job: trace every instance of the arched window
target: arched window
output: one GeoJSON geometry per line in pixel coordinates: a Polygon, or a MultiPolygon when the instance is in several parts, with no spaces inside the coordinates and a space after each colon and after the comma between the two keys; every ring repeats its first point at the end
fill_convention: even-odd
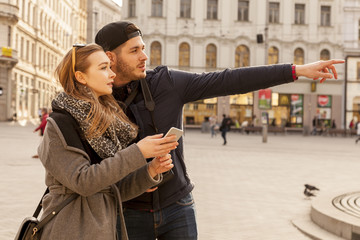
{"type": "Polygon", "coordinates": [[[206,68],[216,68],[216,51],[216,46],[213,44],[209,44],[206,48],[206,68]]]}
{"type": "Polygon", "coordinates": [[[294,62],[292,63],[299,65],[303,65],[304,63],[304,53],[303,49],[299,48],[297,48],[296,50],[295,48],[294,55],[294,62]]]}
{"type": "Polygon", "coordinates": [[[161,65],[161,44],[157,41],[156,41],[151,44],[150,57],[150,65],[152,66],[156,66],[161,65]]]}
{"type": "Polygon", "coordinates": [[[250,65],[249,62],[250,52],[248,47],[244,45],[240,45],[236,48],[235,57],[235,67],[245,67],[250,65]]]}
{"type": "Polygon", "coordinates": [[[183,42],[183,43],[180,44],[179,49],[179,66],[185,67],[189,67],[190,65],[190,47],[188,43],[183,42]]]}
{"type": "Polygon", "coordinates": [[[279,50],[275,47],[273,46],[269,48],[268,53],[268,64],[277,64],[279,61],[279,50]]]}
{"type": "Polygon", "coordinates": [[[327,49],[323,49],[320,53],[320,60],[330,60],[330,53],[327,49]]]}

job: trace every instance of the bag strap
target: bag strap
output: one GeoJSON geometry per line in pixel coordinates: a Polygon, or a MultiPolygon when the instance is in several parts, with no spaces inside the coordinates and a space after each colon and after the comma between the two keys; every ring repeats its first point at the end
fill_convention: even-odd
{"type": "Polygon", "coordinates": [[[136,82],[136,86],[134,88],[131,93],[125,101],[124,103],[126,107],[128,107],[132,101],[133,101],[136,96],[138,92],[138,86],[139,86],[138,82],[136,82]]]}
{"type": "Polygon", "coordinates": [[[150,112],[153,125],[155,132],[158,133],[158,130],[155,124],[154,115],[153,110],[154,112],[155,104],[155,103],[153,99],[147,83],[145,79],[146,78],[144,78],[140,80],[141,87],[145,102],[145,106],[150,112]]]}
{"type": "Polygon", "coordinates": [[[144,78],[140,80],[142,91],[144,97],[145,103],[146,108],[150,111],[154,111],[155,106],[155,102],[153,101],[152,96],[149,89],[148,85],[145,79],[144,78]]]}
{"type": "Polygon", "coordinates": [[[33,215],[33,217],[37,218],[42,208],[42,201],[44,196],[48,193],[49,193],[49,188],[47,188],[44,193],[40,200],[40,201],[33,215]]]}
{"type": "MultiPolygon", "coordinates": [[[[154,115],[153,110],[154,112],[155,107],[155,103],[153,99],[147,83],[145,78],[141,79],[140,80],[141,88],[145,103],[145,106],[149,112],[150,112],[153,126],[156,133],[158,133],[158,130],[155,124],[154,115]]],[[[137,82],[137,84],[128,97],[124,102],[125,106],[128,107],[132,101],[133,101],[136,96],[138,92],[138,88],[139,84],[137,82]]]]}
{"type": "Polygon", "coordinates": [[[70,197],[65,200],[52,211],[33,228],[33,235],[42,228],[44,227],[44,225],[48,223],[52,218],[58,214],[61,209],[62,209],[72,201],[79,196],[77,193],[72,193],[70,197]]]}

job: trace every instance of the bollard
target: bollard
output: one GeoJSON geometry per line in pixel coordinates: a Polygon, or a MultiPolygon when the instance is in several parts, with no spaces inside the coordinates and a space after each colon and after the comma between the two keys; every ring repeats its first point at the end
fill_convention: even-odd
{"type": "Polygon", "coordinates": [[[262,141],[263,143],[267,143],[268,128],[267,124],[263,124],[262,129],[262,137],[263,135],[262,141]]]}

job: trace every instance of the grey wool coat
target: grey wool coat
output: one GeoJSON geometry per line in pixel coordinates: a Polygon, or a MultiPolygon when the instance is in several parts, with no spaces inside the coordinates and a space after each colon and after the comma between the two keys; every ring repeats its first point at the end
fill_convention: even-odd
{"type": "Polygon", "coordinates": [[[135,143],[125,149],[118,151],[115,156],[104,159],[98,164],[90,164],[90,157],[83,149],[76,147],[76,144],[69,145],[69,143],[78,137],[73,121],[70,116],[65,116],[61,125],[65,125],[70,136],[66,136],[55,120],[50,115],[43,138],[38,150],[39,157],[46,170],[45,182],[50,191],[43,199],[43,213],[42,218],[49,214],[52,210],[73,193],[80,195],[66,206],[43,228],[42,239],[61,240],[77,239],[75,240],[99,239],[112,240],[117,238],[116,223],[119,210],[123,234],[118,239],[128,239],[122,212],[121,201],[125,201],[140,195],[147,189],[159,183],[162,179],[160,174],[156,180],[150,177],[146,160],[135,143]],[[122,198],[118,202],[117,198],[122,198]]]}

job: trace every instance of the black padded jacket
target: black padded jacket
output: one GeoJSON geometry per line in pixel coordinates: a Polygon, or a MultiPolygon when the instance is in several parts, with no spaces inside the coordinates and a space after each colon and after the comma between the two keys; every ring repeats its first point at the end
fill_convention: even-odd
{"type": "MultiPolygon", "coordinates": [[[[147,72],[146,80],[155,103],[155,108],[153,114],[155,124],[160,133],[165,133],[172,127],[182,128],[183,124],[183,106],[187,103],[202,99],[235,94],[241,94],[285,83],[293,82],[291,64],[278,64],[277,65],[237,68],[239,69],[226,69],[222,71],[205,73],[200,74],[168,69],[166,66],[160,66],[147,72]]],[[[167,206],[186,196],[194,187],[188,176],[186,168],[183,150],[183,142],[181,137],[177,149],[171,152],[172,158],[174,165],[173,171],[174,176],[163,184],[154,193],[145,193],[138,197],[124,203],[124,207],[154,211],[167,206]]],[[[145,106],[141,90],[139,90],[137,95],[127,109],[127,114],[131,120],[135,122],[139,127],[139,131],[138,140],[145,137],[156,133],[152,121],[151,115],[145,106]]],[[[126,97],[119,93],[124,91],[124,88],[114,89],[113,94],[117,100],[124,101],[126,97]]],[[[138,85],[131,82],[128,87],[138,85]]]]}

